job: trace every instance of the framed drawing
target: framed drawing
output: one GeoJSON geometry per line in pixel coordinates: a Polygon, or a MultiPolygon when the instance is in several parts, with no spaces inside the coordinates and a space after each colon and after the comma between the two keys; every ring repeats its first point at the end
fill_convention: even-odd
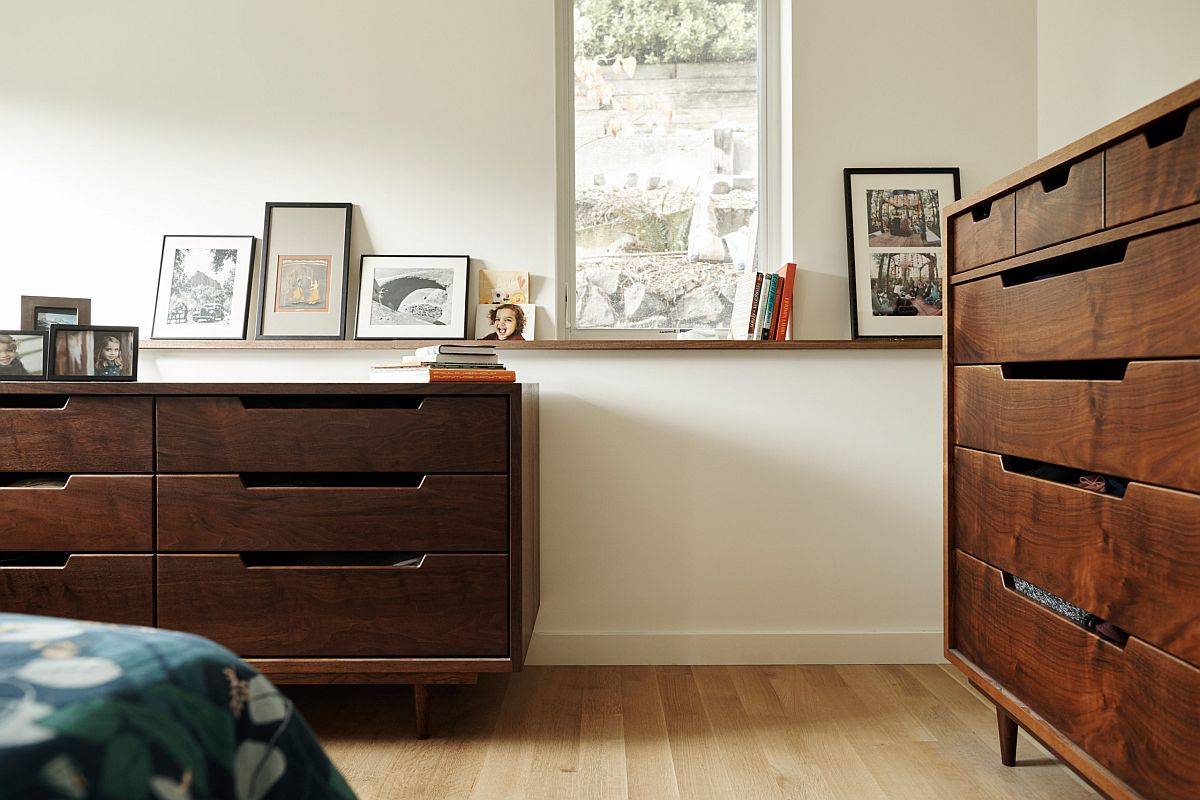
{"type": "Polygon", "coordinates": [[[466,339],[467,290],[469,256],[411,255],[363,255],[361,259],[356,339],[466,339]]]}
{"type": "Polygon", "coordinates": [[[85,326],[81,325],[54,325],[49,333],[50,379],[66,381],[135,381],[137,374],[138,346],[138,327],[85,326]]]}
{"type": "Polygon", "coordinates": [[[163,239],[152,335],[156,339],[245,339],[255,236],[167,235],[163,239]]]}
{"type": "Polygon", "coordinates": [[[58,324],[83,325],[90,324],[91,300],[86,298],[51,297],[45,296],[21,296],[21,325],[23,330],[31,331],[48,331],[51,325],[58,324]]]}
{"type": "Polygon", "coordinates": [[[891,338],[939,337],[942,333],[942,278],[945,272],[945,254],[941,224],[941,208],[960,197],[959,169],[955,167],[915,168],[848,168],[844,170],[850,288],[851,329],[854,338],[884,337],[891,338]]]}
{"type": "Polygon", "coordinates": [[[46,365],[47,339],[47,331],[31,330],[21,331],[0,331],[0,380],[44,380],[47,375],[46,365]]]}
{"type": "Polygon", "coordinates": [[[347,203],[267,203],[262,244],[261,299],[258,320],[258,339],[343,339],[346,332],[345,318],[351,229],[353,206],[347,203]]]}

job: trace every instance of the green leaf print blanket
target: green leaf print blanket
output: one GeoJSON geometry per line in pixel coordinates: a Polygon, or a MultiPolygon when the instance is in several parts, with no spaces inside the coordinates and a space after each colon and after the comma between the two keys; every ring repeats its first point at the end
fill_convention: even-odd
{"type": "Polygon", "coordinates": [[[157,629],[0,613],[0,797],[4,800],[80,800],[90,798],[121,800],[257,800],[354,799],[351,791],[291,702],[266,679],[224,648],[200,637],[157,629]]]}

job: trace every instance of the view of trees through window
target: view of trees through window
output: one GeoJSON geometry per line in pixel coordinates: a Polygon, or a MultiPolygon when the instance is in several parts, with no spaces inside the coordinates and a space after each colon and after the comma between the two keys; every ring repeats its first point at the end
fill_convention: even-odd
{"type": "Polygon", "coordinates": [[[758,0],[574,0],[574,164],[576,244],[576,329],[683,329],[728,327],[737,275],[755,260],[758,218],[758,0]]]}

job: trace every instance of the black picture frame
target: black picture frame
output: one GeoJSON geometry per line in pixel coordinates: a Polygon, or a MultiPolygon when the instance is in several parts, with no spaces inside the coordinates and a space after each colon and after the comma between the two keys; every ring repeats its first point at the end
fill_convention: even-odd
{"type": "Polygon", "coordinates": [[[95,382],[135,382],[137,378],[139,350],[139,328],[135,326],[58,325],[54,325],[49,331],[49,342],[47,351],[48,381],[95,382]],[[126,334],[131,334],[131,368],[130,375],[108,376],[65,374],[59,372],[56,355],[59,341],[62,336],[74,332],[104,332],[126,334]]]}
{"type": "Polygon", "coordinates": [[[29,331],[44,330],[48,332],[49,327],[40,330],[37,326],[37,312],[53,311],[74,311],[76,316],[74,324],[87,325],[91,323],[91,300],[87,298],[39,296],[21,296],[21,329],[29,331]]]}
{"type": "Polygon", "coordinates": [[[49,332],[44,330],[0,330],[0,336],[14,336],[39,337],[42,341],[42,371],[40,375],[18,374],[7,374],[0,370],[0,381],[44,381],[48,379],[49,371],[49,332]]]}
{"type": "Polygon", "coordinates": [[[219,239],[249,239],[250,243],[244,308],[242,313],[240,337],[204,337],[225,341],[246,340],[248,331],[250,308],[255,272],[258,239],[253,235],[228,235],[196,234],[190,235],[169,234],[164,235],[160,253],[160,261],[151,333],[151,340],[176,341],[196,340],[201,337],[187,336],[157,336],[156,328],[158,316],[159,290],[161,286],[165,255],[168,240],[181,238],[202,239],[206,238],[219,239]]]}
{"type": "MultiPolygon", "coordinates": [[[[958,167],[848,167],[843,170],[846,221],[851,335],[851,339],[900,340],[916,339],[929,340],[940,340],[942,335],[866,334],[860,333],[857,292],[857,279],[855,253],[856,248],[853,210],[852,181],[854,175],[895,175],[930,174],[951,175],[953,184],[953,201],[961,200],[960,171],[958,167]]],[[[943,284],[942,294],[944,298],[944,282],[947,271],[943,260],[942,280],[943,284]]],[[[945,231],[941,231],[942,245],[935,249],[944,249],[945,231]]]]}
{"type": "Polygon", "coordinates": [[[353,203],[271,202],[267,202],[265,206],[259,275],[259,303],[256,339],[267,340],[344,340],[346,336],[347,311],[353,207],[353,203]],[[340,208],[345,210],[345,226],[343,248],[343,261],[340,312],[339,333],[335,335],[287,334],[264,334],[267,287],[270,267],[268,261],[271,251],[271,243],[270,239],[272,214],[275,210],[287,208],[340,208]]]}
{"type": "Polygon", "coordinates": [[[461,335],[442,334],[433,336],[427,331],[420,335],[406,336],[368,336],[360,335],[361,321],[356,315],[354,341],[393,341],[445,339],[450,340],[467,340],[468,321],[467,316],[470,310],[469,282],[470,278],[470,256],[462,254],[361,254],[359,261],[359,282],[355,305],[356,309],[360,309],[364,284],[365,259],[411,259],[426,258],[449,259],[463,259],[463,269],[462,330],[461,335]]]}

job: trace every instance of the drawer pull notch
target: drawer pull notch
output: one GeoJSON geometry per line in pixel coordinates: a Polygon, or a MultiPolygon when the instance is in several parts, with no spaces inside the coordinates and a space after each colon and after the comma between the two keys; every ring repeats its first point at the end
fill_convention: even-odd
{"type": "Polygon", "coordinates": [[[1063,276],[1096,268],[1118,264],[1125,260],[1130,240],[1123,240],[1048,259],[1001,273],[1002,286],[1006,288],[1063,276]]]}

